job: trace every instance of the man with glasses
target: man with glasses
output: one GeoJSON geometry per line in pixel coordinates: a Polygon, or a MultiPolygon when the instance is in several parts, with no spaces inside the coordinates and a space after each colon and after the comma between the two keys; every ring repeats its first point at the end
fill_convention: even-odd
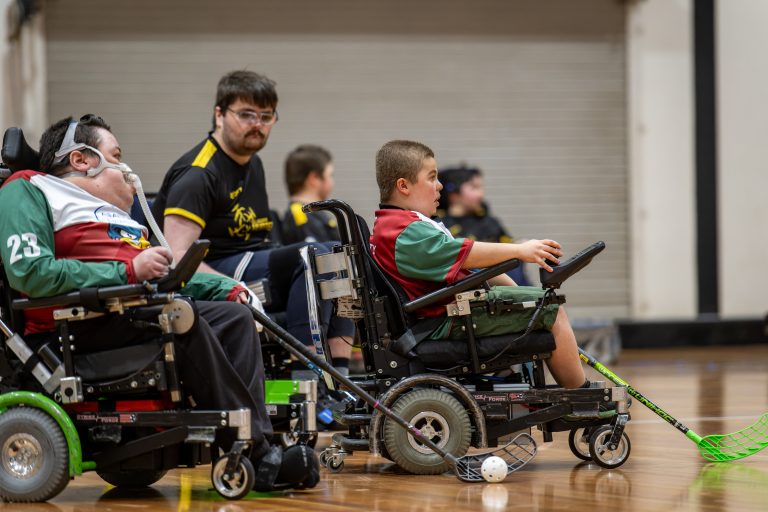
{"type": "MultiPolygon", "coordinates": [[[[227,73],[219,81],[213,115],[213,130],[208,137],[174,163],[166,175],[152,208],[155,218],[160,222],[175,259],[180,259],[195,239],[204,238],[211,241],[211,248],[199,271],[221,273],[240,281],[250,282],[268,277],[272,301],[267,311],[285,311],[288,331],[307,345],[312,343],[302,262],[299,253],[300,244],[279,247],[270,240],[272,225],[266,189],[264,168],[258,153],[266,144],[271,131],[278,119],[275,83],[266,77],[253,72],[241,70],[227,73]]],[[[323,304],[321,320],[325,326],[335,365],[342,372],[347,371],[354,327],[348,319],[331,318],[331,304],[323,304]]],[[[317,378],[312,372],[297,363],[291,375],[295,379],[317,378]]]]}
{"type": "Polygon", "coordinates": [[[204,238],[211,241],[211,247],[205,263],[201,264],[200,271],[228,274],[239,280],[243,278],[243,273],[230,265],[232,256],[269,247],[271,223],[262,162],[256,153],[265,146],[271,130],[278,118],[276,109],[277,97],[273,82],[264,77],[245,71],[235,71],[222,78],[219,84],[213,118],[213,130],[208,137],[176,161],[166,175],[152,208],[154,216],[161,225],[174,254],[174,259],[179,260],[194,240],[204,238]]]}

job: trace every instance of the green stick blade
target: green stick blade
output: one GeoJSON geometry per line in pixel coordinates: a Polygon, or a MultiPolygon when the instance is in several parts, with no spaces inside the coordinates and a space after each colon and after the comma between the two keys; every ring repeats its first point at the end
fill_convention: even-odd
{"type": "Polygon", "coordinates": [[[698,443],[698,447],[702,456],[709,461],[720,462],[736,460],[750,456],[768,447],[768,413],[764,413],[753,425],[734,433],[722,435],[716,434],[703,437],[698,443]]]}

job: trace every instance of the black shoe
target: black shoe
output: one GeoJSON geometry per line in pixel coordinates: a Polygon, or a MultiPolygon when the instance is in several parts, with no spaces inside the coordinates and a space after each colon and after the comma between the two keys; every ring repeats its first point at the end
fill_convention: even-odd
{"type": "Polygon", "coordinates": [[[256,478],[253,490],[261,492],[290,489],[307,489],[315,487],[320,482],[319,461],[313,449],[304,445],[295,445],[285,449],[273,445],[265,455],[258,460],[252,460],[256,473],[256,478]]]}

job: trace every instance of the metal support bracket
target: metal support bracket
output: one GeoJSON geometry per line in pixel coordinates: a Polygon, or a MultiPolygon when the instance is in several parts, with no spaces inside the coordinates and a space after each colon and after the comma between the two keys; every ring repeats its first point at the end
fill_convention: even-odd
{"type": "Polygon", "coordinates": [[[463,316],[471,314],[471,307],[470,302],[479,302],[487,300],[487,291],[484,289],[476,289],[455,294],[455,302],[446,305],[447,316],[463,316]]]}

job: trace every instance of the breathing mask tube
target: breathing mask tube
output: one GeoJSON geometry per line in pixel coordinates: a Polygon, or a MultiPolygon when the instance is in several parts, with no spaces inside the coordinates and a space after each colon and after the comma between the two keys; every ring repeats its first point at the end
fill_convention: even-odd
{"type": "Polygon", "coordinates": [[[153,216],[144,193],[139,175],[135,173],[125,164],[120,164],[127,168],[127,172],[122,170],[125,180],[134,186],[139,200],[139,204],[153,234],[164,248],[165,247],[171,254],[171,258],[170,269],[175,268],[176,264],[170,247],[162,232],[153,216]]]}

